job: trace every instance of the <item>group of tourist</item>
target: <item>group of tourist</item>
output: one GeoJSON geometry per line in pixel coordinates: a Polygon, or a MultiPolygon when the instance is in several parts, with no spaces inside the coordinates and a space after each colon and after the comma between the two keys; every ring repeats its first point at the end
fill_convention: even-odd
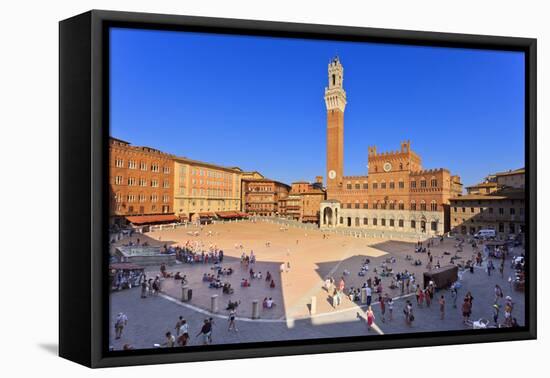
{"type": "Polygon", "coordinates": [[[222,264],[224,257],[224,251],[220,249],[215,245],[211,243],[207,249],[201,241],[188,241],[182,246],[170,246],[166,249],[171,253],[175,253],[177,260],[184,263],[195,264],[199,263],[208,264],[222,264]]]}
{"type": "Polygon", "coordinates": [[[244,251],[242,254],[240,259],[241,265],[247,267],[250,265],[251,265],[255,264],[256,260],[256,258],[253,251],[252,250],[248,256],[244,251]]]}
{"type": "Polygon", "coordinates": [[[148,280],[144,274],[141,284],[141,298],[143,299],[153,295],[158,295],[158,294],[161,290],[161,280],[159,275],[158,275],[153,279],[149,278],[148,280]]]}
{"type": "Polygon", "coordinates": [[[143,269],[112,269],[110,273],[111,283],[111,290],[120,290],[129,289],[133,287],[139,286],[141,281],[143,278],[143,269]]]}

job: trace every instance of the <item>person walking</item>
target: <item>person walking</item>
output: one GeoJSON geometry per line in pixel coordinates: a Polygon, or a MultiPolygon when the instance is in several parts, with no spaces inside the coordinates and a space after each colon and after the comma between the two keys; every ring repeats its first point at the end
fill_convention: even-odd
{"type": "Polygon", "coordinates": [[[146,280],[143,280],[143,282],[141,282],[141,297],[142,299],[147,297],[147,284],[146,280]]]}
{"type": "Polygon", "coordinates": [[[413,309],[412,303],[408,300],[407,299],[406,305],[404,311],[405,316],[406,324],[411,325],[414,320],[413,309]]]}
{"type": "Polygon", "coordinates": [[[493,261],[491,260],[489,260],[487,264],[487,270],[488,276],[491,276],[491,271],[495,269],[494,266],[493,261]]]}
{"type": "Polygon", "coordinates": [[[494,302],[494,304],[499,304],[499,302],[503,297],[503,292],[501,287],[497,284],[496,283],[494,290],[495,297],[494,302]]]}
{"type": "Polygon", "coordinates": [[[205,319],[202,326],[200,331],[199,332],[196,336],[197,337],[202,336],[203,341],[203,345],[208,345],[211,339],[210,338],[212,327],[211,322],[210,324],[209,319],[205,319]]]}
{"type": "Polygon", "coordinates": [[[374,313],[371,307],[372,306],[369,306],[367,312],[367,321],[368,331],[370,331],[375,319],[374,313]]]}
{"type": "Polygon", "coordinates": [[[424,290],[424,295],[426,302],[426,306],[429,307],[430,307],[432,298],[429,291],[429,288],[428,288],[424,290]]]}
{"type": "Polygon", "coordinates": [[[445,298],[442,294],[439,300],[440,312],[440,317],[442,321],[444,319],[445,311],[445,298]]]}
{"type": "Polygon", "coordinates": [[[181,319],[181,325],[179,329],[179,336],[177,340],[179,346],[186,346],[189,338],[189,326],[185,319],[181,319]]]}
{"type": "Polygon", "coordinates": [[[500,311],[500,307],[499,305],[495,303],[492,307],[493,309],[493,320],[496,328],[497,327],[498,329],[499,325],[498,320],[500,311]]]}
{"type": "Polygon", "coordinates": [[[340,282],[339,280],[339,284],[338,288],[340,292],[343,292],[345,288],[345,282],[343,277],[342,276],[340,282]]]}
{"type": "Polygon", "coordinates": [[[466,298],[465,298],[463,303],[462,305],[462,309],[463,321],[465,325],[468,322],[471,315],[471,308],[472,306],[470,301],[466,298]]]}
{"type": "Polygon", "coordinates": [[[474,297],[472,295],[470,291],[468,291],[465,297],[465,299],[467,299],[470,304],[471,307],[473,307],[473,301],[474,297]]]}
{"type": "Polygon", "coordinates": [[[385,295],[388,308],[388,317],[389,321],[392,321],[393,319],[393,299],[390,297],[389,296],[387,292],[385,295]]]}
{"type": "Polygon", "coordinates": [[[507,327],[511,327],[512,325],[512,317],[511,315],[513,307],[512,308],[512,303],[509,301],[507,301],[504,308],[504,312],[505,318],[504,323],[507,327]]]}
{"type": "Polygon", "coordinates": [[[232,329],[236,332],[238,332],[238,330],[236,326],[236,311],[234,308],[230,310],[229,317],[229,322],[228,331],[231,331],[232,329]]]}
{"type": "Polygon", "coordinates": [[[126,326],[128,322],[128,318],[127,317],[124,313],[120,312],[117,316],[115,320],[115,326],[114,324],[115,330],[115,336],[116,340],[121,338],[124,327],[126,326]]]}
{"type": "Polygon", "coordinates": [[[369,306],[371,305],[372,297],[372,290],[370,286],[367,286],[366,289],[366,294],[367,306],[369,306]]]}
{"type": "Polygon", "coordinates": [[[385,311],[386,307],[385,300],[382,296],[383,295],[379,295],[379,299],[378,299],[380,306],[380,310],[382,318],[382,322],[385,322],[385,311]]]}
{"type": "Polygon", "coordinates": [[[457,303],[458,294],[458,290],[456,286],[456,282],[451,286],[451,290],[450,290],[453,303],[453,308],[457,308],[456,301],[457,303]]]}
{"type": "Polygon", "coordinates": [[[179,316],[179,318],[177,322],[176,323],[175,327],[176,333],[176,337],[178,337],[180,332],[181,324],[182,326],[183,317],[181,316],[179,316]]]}

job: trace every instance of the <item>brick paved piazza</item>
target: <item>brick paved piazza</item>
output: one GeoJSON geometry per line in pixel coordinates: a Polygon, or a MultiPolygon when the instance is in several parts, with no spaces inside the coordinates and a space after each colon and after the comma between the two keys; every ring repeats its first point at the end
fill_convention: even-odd
{"type": "MultiPolygon", "coordinates": [[[[323,286],[324,278],[331,276],[338,280],[343,276],[347,287],[360,287],[387,258],[395,257],[394,272],[413,271],[421,284],[428,255],[414,253],[414,242],[409,242],[361,238],[332,234],[325,239],[321,230],[290,228],[281,231],[281,225],[265,222],[241,222],[207,225],[201,230],[194,228],[169,229],[131,237],[152,244],[184,245],[188,240],[202,242],[206,250],[211,244],[223,250],[225,255],[222,267],[234,269],[234,273],[222,281],[231,283],[235,291],[232,295],[222,294],[222,290],[210,288],[202,279],[203,273],[213,273],[212,264],[178,264],[168,267],[168,271],[186,274],[193,293],[191,302],[181,302],[181,283],[170,278],[162,280],[162,294],[141,300],[139,287],[111,293],[111,323],[118,312],[124,312],[129,320],[121,339],[114,340],[114,324],[111,324],[111,345],[117,350],[127,343],[136,348],[150,348],[156,343],[162,343],[166,331],[173,331],[178,317],[183,316],[189,323],[191,336],[188,345],[200,345],[203,340],[195,337],[205,317],[214,317],[213,344],[362,335],[468,329],[462,322],[460,304],[467,291],[471,291],[474,297],[472,319],[492,319],[495,284],[500,284],[505,295],[510,295],[515,303],[513,313],[519,324],[524,325],[524,293],[513,290],[507,282],[512,271],[509,258],[506,262],[503,278],[497,270],[489,277],[483,267],[476,268],[473,274],[468,271],[459,273],[462,285],[458,294],[458,308],[453,307],[450,293],[446,289],[436,292],[436,299],[442,294],[446,297],[445,319],[441,321],[437,302],[430,307],[416,305],[414,294],[401,293],[400,289],[389,289],[390,278],[382,278],[384,292],[395,298],[393,320],[383,322],[378,302],[373,296],[373,309],[376,317],[374,329],[367,331],[366,322],[356,314],[364,315],[367,308],[359,302],[352,302],[345,296],[341,305],[335,308],[323,286]],[[264,280],[253,280],[249,288],[240,287],[241,278],[249,278],[249,267],[264,275],[269,271],[274,278],[276,286],[273,290],[264,280]],[[226,307],[229,300],[241,302],[237,310],[237,325],[239,332],[227,331],[228,320],[226,307]],[[277,305],[272,309],[260,309],[260,319],[252,320],[252,300],[262,301],[266,297],[271,297],[277,305]],[[415,320],[411,326],[404,322],[403,309],[406,298],[414,303],[415,320]],[[248,254],[252,250],[256,256],[256,263],[247,268],[239,262],[243,251],[248,254]],[[369,273],[362,277],[357,274],[366,257],[370,259],[369,273]],[[218,294],[219,309],[214,315],[210,311],[211,297],[218,294]],[[423,266],[413,266],[405,255],[422,260],[423,266]],[[309,314],[312,297],[316,297],[317,310],[314,315],[309,314]],[[280,266],[284,263],[290,263],[290,270],[280,273],[280,266]],[[199,231],[199,236],[191,236],[189,231],[199,231]],[[242,243],[243,249],[235,248],[242,243]]],[[[449,238],[440,243],[438,239],[431,249],[435,262],[440,258],[441,266],[448,265],[449,257],[444,251],[454,254],[456,239],[449,238]]],[[[471,258],[473,251],[467,244],[459,255],[464,256],[464,260],[471,258]]],[[[153,266],[146,269],[148,277],[159,275],[159,267],[153,266]]],[[[500,322],[505,318],[501,310],[500,322]]],[[[515,254],[522,252],[516,249],[515,254]]]]}

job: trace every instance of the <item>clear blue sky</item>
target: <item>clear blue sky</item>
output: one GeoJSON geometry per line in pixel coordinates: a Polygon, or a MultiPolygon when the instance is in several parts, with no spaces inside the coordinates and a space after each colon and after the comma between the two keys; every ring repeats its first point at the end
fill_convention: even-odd
{"type": "Polygon", "coordinates": [[[323,97],[327,79],[327,64],[334,55],[339,55],[344,67],[344,84],[348,100],[345,116],[345,175],[366,174],[368,145],[377,145],[378,151],[397,150],[401,140],[410,139],[412,149],[422,157],[424,168],[446,168],[461,176],[464,185],[474,184],[490,173],[524,166],[524,53],[325,41],[124,29],[112,29],[111,37],[111,135],[138,145],[145,145],[178,155],[228,166],[238,166],[246,170],[258,170],[268,177],[288,183],[299,180],[312,181],[316,175],[325,175],[326,134],[326,112],[323,97]]]}

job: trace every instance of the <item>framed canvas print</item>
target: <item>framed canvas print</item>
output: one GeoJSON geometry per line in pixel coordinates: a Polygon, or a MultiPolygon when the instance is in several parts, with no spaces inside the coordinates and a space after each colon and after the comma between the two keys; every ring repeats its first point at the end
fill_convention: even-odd
{"type": "Polygon", "coordinates": [[[536,39],[453,34],[102,11],[92,11],[60,22],[60,356],[91,367],[145,364],[531,339],[536,337],[536,39]]]}

